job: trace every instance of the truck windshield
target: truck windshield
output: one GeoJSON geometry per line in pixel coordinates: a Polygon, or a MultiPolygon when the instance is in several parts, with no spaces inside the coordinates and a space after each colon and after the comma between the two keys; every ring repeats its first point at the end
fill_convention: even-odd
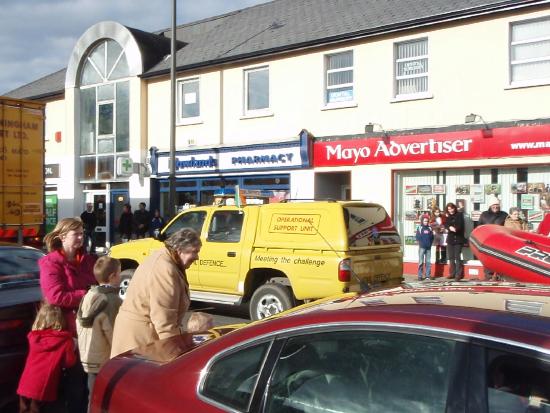
{"type": "Polygon", "coordinates": [[[360,247],[378,245],[400,244],[400,239],[396,229],[386,211],[382,206],[362,206],[344,207],[344,216],[347,230],[349,247],[360,247]]]}

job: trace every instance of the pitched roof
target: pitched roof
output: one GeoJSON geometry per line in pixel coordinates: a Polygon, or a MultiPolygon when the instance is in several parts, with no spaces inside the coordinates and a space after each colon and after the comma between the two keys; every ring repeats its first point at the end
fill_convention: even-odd
{"type": "MultiPolygon", "coordinates": [[[[297,49],[387,33],[462,18],[487,14],[514,8],[545,4],[543,0],[332,0],[275,0],[270,2],[179,26],[177,30],[177,39],[186,44],[177,51],[177,70],[185,70],[297,49]]],[[[63,84],[56,76],[62,77],[61,72],[57,72],[8,93],[7,96],[32,98],[63,91],[63,84]]],[[[168,73],[170,69],[170,59],[163,59],[157,53],[156,60],[145,66],[144,78],[168,73]]],[[[154,34],[170,38],[170,29],[160,31],[154,34]]]]}

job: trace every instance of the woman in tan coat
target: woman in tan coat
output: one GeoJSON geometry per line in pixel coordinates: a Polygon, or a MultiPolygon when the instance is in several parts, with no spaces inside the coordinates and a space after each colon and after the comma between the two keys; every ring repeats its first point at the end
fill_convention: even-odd
{"type": "Polygon", "coordinates": [[[509,215],[504,222],[504,226],[513,229],[521,230],[526,231],[528,230],[528,225],[520,216],[521,210],[516,207],[511,207],[509,213],[509,215]]]}
{"type": "MultiPolygon", "coordinates": [[[[157,340],[179,335],[181,322],[190,304],[189,288],[185,272],[198,257],[201,246],[201,242],[197,233],[191,229],[181,229],[170,236],[165,242],[165,247],[151,254],[136,270],[127,290],[125,299],[116,318],[111,353],[112,357],[137,347],[149,344],[157,340]]],[[[207,325],[201,326],[203,330],[211,327],[211,316],[207,325]]]]}

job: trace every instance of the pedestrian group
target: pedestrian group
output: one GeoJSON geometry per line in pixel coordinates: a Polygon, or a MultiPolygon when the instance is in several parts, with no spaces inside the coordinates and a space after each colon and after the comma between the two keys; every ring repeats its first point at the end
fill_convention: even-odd
{"type": "MultiPolygon", "coordinates": [[[[167,239],[163,248],[151,254],[137,269],[124,301],[120,297],[121,263],[115,258],[90,254],[83,244],[94,222],[83,218],[63,218],[44,239],[49,254],[39,260],[41,290],[44,298],[28,337],[29,352],[17,391],[19,397],[19,412],[26,413],[65,411],[69,413],[83,413],[88,411],[96,376],[100,369],[110,358],[128,350],[149,344],[156,340],[179,335],[185,332],[202,332],[214,327],[212,317],[208,314],[195,312],[190,315],[184,328],[182,324],[188,311],[190,300],[186,271],[197,258],[201,247],[199,235],[191,229],[179,229],[167,239]]],[[[151,228],[158,231],[165,224],[157,210],[150,220],[143,202],[136,217],[131,220],[138,237],[143,237],[151,228]]],[[[128,204],[122,215],[131,212],[128,204]]],[[[85,212],[92,213],[93,207],[88,206],[85,212]]]]}

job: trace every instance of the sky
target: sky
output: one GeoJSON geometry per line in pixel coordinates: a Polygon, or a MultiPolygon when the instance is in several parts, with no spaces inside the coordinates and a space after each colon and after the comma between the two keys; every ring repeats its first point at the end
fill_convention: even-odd
{"type": "MultiPolygon", "coordinates": [[[[112,20],[127,26],[146,31],[154,31],[171,27],[172,0],[0,0],[0,95],[66,67],[73,48],[79,38],[90,26],[101,21],[112,20]]],[[[270,0],[177,0],[177,25],[229,12],[269,1],[270,0]]]]}

